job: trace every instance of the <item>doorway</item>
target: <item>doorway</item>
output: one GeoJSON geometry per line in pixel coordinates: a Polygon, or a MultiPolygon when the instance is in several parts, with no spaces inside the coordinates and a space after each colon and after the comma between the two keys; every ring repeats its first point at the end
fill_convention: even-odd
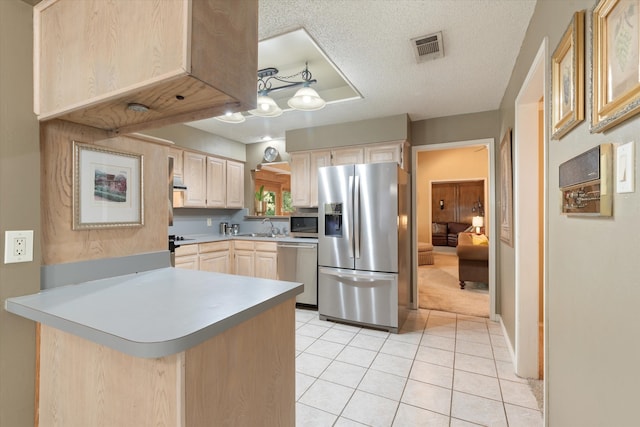
{"type": "MultiPolygon", "coordinates": [[[[452,150],[466,150],[482,156],[485,160],[483,173],[471,172],[471,175],[461,175],[456,178],[468,180],[479,180],[486,179],[487,185],[485,186],[484,205],[492,207],[495,203],[495,193],[494,189],[495,175],[494,157],[495,147],[493,139],[483,139],[412,147],[412,165],[412,219],[413,223],[412,240],[413,271],[412,278],[412,308],[417,309],[419,305],[419,301],[417,249],[419,241],[431,242],[432,219],[431,210],[431,182],[426,182],[422,175],[426,166],[420,164],[419,160],[421,153],[430,154],[427,152],[444,152],[452,150]]],[[[490,210],[485,213],[484,226],[489,239],[489,318],[494,321],[496,317],[495,266],[495,215],[490,210]]]]}
{"type": "Polygon", "coordinates": [[[545,176],[547,176],[545,117],[544,111],[546,87],[545,75],[548,39],[544,39],[541,45],[515,102],[515,125],[513,151],[514,177],[514,241],[515,263],[515,323],[514,364],[517,375],[526,378],[541,378],[540,371],[544,369],[544,344],[546,337],[540,340],[540,332],[544,333],[544,304],[546,281],[547,231],[544,226],[547,224],[545,199],[547,200],[545,176]]]}

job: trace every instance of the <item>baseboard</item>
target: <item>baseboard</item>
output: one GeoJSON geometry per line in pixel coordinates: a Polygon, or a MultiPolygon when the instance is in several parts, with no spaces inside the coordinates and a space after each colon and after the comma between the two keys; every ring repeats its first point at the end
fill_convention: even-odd
{"type": "Polygon", "coordinates": [[[500,324],[505,341],[511,357],[511,361],[513,365],[515,370],[516,361],[515,354],[514,346],[510,339],[505,326],[502,318],[500,314],[496,315],[500,324]]]}

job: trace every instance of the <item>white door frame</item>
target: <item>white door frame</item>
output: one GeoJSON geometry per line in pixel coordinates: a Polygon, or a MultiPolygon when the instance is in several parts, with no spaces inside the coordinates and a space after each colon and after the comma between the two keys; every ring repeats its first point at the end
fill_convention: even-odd
{"type": "MultiPolygon", "coordinates": [[[[513,146],[514,180],[514,239],[515,261],[515,350],[514,367],[517,375],[528,378],[538,378],[538,323],[540,263],[542,263],[545,296],[547,287],[546,273],[547,269],[547,251],[545,246],[544,259],[539,260],[539,245],[547,245],[547,207],[543,205],[544,219],[543,242],[539,241],[540,232],[538,224],[540,207],[538,201],[539,180],[543,179],[544,205],[547,199],[547,134],[546,113],[543,114],[545,122],[543,126],[544,149],[543,158],[538,160],[538,147],[540,134],[539,121],[539,100],[544,97],[543,105],[546,110],[547,101],[546,60],[548,56],[548,39],[544,38],[527,76],[515,101],[515,124],[513,146]],[[540,178],[539,165],[540,160],[544,165],[543,176],[540,178]],[[538,162],[530,161],[537,158],[538,162]]],[[[545,331],[547,330],[545,313],[545,331]]]]}
{"type": "Polygon", "coordinates": [[[417,229],[417,157],[417,153],[423,151],[428,151],[445,150],[455,148],[483,145],[487,147],[488,165],[488,199],[485,200],[485,204],[491,206],[489,218],[489,285],[490,303],[489,312],[491,320],[497,320],[496,311],[495,267],[496,263],[496,215],[494,207],[496,202],[495,191],[495,140],[492,138],[474,140],[445,143],[416,146],[412,146],[412,171],[411,175],[412,183],[412,287],[411,291],[412,299],[411,309],[418,309],[418,299],[417,246],[418,242],[417,229]]]}

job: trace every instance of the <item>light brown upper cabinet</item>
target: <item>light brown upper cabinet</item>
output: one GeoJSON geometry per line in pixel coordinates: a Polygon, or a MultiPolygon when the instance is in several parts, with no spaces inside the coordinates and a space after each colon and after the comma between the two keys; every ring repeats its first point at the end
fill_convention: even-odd
{"type": "Polygon", "coordinates": [[[404,141],[402,142],[397,142],[381,144],[374,144],[364,147],[364,162],[368,163],[393,162],[397,162],[402,169],[407,169],[408,163],[408,143],[404,141]]]}
{"type": "Polygon", "coordinates": [[[318,207],[317,181],[318,168],[331,165],[331,152],[327,150],[319,150],[317,151],[291,153],[290,159],[291,173],[291,189],[292,205],[296,207],[318,207]]]}
{"type": "Polygon", "coordinates": [[[332,160],[332,165],[360,164],[364,163],[364,147],[350,147],[348,148],[333,149],[331,152],[332,160]]]}
{"type": "Polygon", "coordinates": [[[183,150],[177,148],[173,147],[169,147],[169,152],[168,156],[173,159],[173,174],[181,179],[183,178],[183,150]]]}
{"type": "Polygon", "coordinates": [[[291,194],[293,207],[318,207],[318,186],[317,179],[319,167],[352,164],[387,162],[397,162],[402,169],[408,167],[408,141],[402,141],[378,144],[370,144],[359,146],[354,146],[330,150],[316,150],[290,153],[291,181],[291,194]]]}
{"type": "Polygon", "coordinates": [[[244,163],[231,160],[227,160],[209,156],[207,158],[207,184],[206,189],[207,193],[206,207],[215,208],[242,208],[244,203],[244,163]]]}
{"type": "Polygon", "coordinates": [[[334,165],[372,163],[387,162],[396,162],[402,169],[407,169],[408,142],[404,141],[398,141],[384,143],[370,144],[333,149],[331,152],[332,159],[330,164],[334,165]]]}
{"type": "Polygon", "coordinates": [[[212,208],[242,208],[244,201],[244,163],[210,156],[184,150],[183,155],[183,163],[184,183],[187,188],[182,206],[187,207],[212,208]]]}
{"type": "Polygon", "coordinates": [[[207,193],[207,155],[185,151],[183,153],[183,165],[184,183],[187,188],[184,195],[184,207],[198,207],[202,208],[206,207],[207,193]]]}
{"type": "Polygon", "coordinates": [[[34,7],[34,110],[40,121],[56,118],[121,133],[126,133],[221,115],[227,110],[245,111],[256,107],[256,93],[258,0],[164,0],[160,1],[138,0],[45,0],[34,7]],[[136,104],[148,107],[148,111],[137,111],[128,107],[136,104]]]}

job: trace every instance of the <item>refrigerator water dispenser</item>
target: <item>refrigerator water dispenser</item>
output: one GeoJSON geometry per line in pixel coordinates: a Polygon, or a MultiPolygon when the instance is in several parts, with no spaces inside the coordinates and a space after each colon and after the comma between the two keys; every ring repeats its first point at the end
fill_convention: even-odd
{"type": "Polygon", "coordinates": [[[342,203],[326,203],[324,206],[325,216],[324,214],[325,232],[325,236],[336,237],[343,237],[342,203]]]}

